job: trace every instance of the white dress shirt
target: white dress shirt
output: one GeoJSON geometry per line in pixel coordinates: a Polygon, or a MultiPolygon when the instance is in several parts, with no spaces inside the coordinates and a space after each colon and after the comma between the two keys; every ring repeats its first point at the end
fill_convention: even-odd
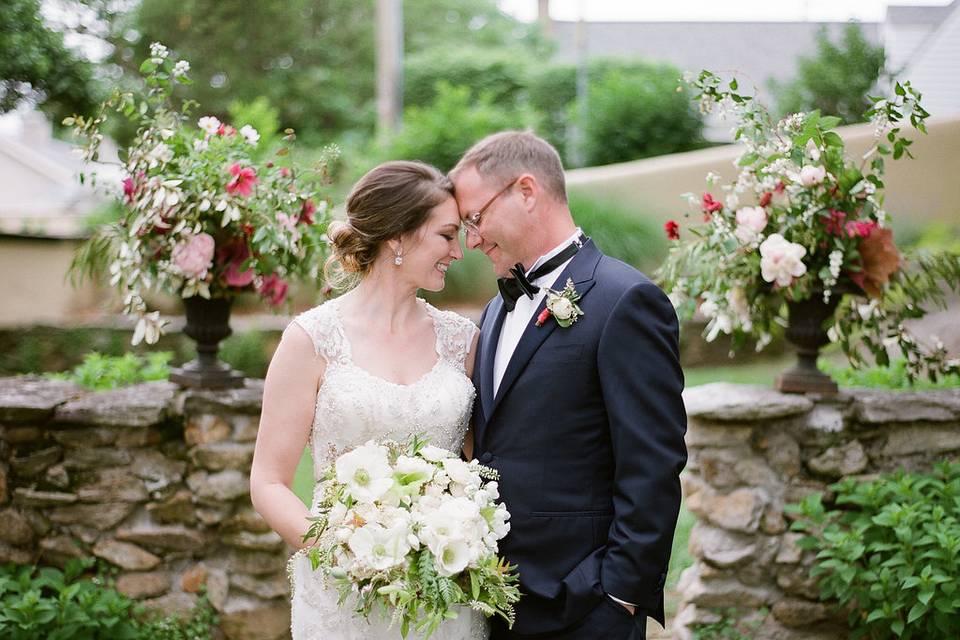
{"type": "MultiPolygon", "coordinates": [[[[531,282],[541,289],[532,299],[523,294],[517,299],[514,310],[507,313],[499,336],[494,361],[494,397],[497,394],[506,369],[526,327],[533,321],[533,316],[546,294],[546,288],[552,284],[573,258],[572,257],[551,271],[531,282]]],[[[576,233],[546,254],[537,259],[527,271],[527,275],[534,271],[537,267],[558,254],[583,234],[579,227],[576,233]]]]}
{"type": "MultiPolygon", "coordinates": [[[[531,282],[541,289],[532,299],[523,294],[517,299],[514,309],[506,314],[499,338],[494,360],[494,397],[497,394],[506,369],[524,331],[533,320],[533,316],[546,294],[546,288],[552,284],[573,258],[572,257],[553,270],[531,282]]],[[[527,271],[527,275],[534,271],[537,267],[558,254],[582,235],[582,230],[578,227],[576,232],[569,238],[546,254],[537,259],[527,271]]],[[[621,604],[635,606],[608,593],[608,597],[621,604]]]]}

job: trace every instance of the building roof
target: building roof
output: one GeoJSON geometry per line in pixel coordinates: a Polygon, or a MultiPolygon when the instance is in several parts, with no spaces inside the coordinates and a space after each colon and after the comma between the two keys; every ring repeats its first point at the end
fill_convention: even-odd
{"type": "Polygon", "coordinates": [[[947,5],[935,6],[892,5],[887,7],[885,22],[895,24],[925,24],[936,25],[943,21],[953,10],[957,4],[957,0],[947,5]]]}
{"type": "MultiPolygon", "coordinates": [[[[786,81],[795,74],[797,58],[815,52],[816,34],[824,27],[835,40],[847,23],[837,22],[584,22],[586,49],[588,57],[629,57],[668,62],[676,66],[682,71],[698,71],[704,68],[721,71],[733,71],[745,83],[750,82],[764,95],[768,78],[786,81]]],[[[552,22],[553,33],[558,42],[557,60],[572,61],[576,58],[576,22],[552,22]]],[[[865,37],[872,42],[880,42],[879,23],[860,23],[865,37]]]]}
{"type": "MultiPolygon", "coordinates": [[[[4,234],[53,237],[77,237],[85,234],[83,219],[104,203],[105,197],[90,187],[80,184],[78,175],[82,167],[82,160],[71,144],[53,138],[51,124],[38,111],[20,115],[20,130],[0,132],[0,177],[4,186],[0,191],[0,233],[4,234]]],[[[103,179],[116,172],[98,168],[98,173],[103,179]]],[[[111,155],[109,145],[103,150],[107,156],[111,155]]]]}

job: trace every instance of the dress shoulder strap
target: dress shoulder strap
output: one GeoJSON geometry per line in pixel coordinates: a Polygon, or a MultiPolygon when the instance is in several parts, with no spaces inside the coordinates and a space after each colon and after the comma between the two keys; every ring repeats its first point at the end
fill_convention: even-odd
{"type": "Polygon", "coordinates": [[[301,327],[312,340],[316,354],[322,356],[329,363],[333,362],[345,364],[349,361],[349,354],[348,347],[342,327],[337,317],[335,308],[336,300],[330,300],[298,315],[291,321],[301,327]]]}
{"type": "Polygon", "coordinates": [[[472,320],[451,311],[437,309],[431,305],[427,304],[427,308],[434,321],[437,334],[437,350],[441,357],[459,369],[464,371],[466,359],[474,336],[478,329],[472,320]]]}

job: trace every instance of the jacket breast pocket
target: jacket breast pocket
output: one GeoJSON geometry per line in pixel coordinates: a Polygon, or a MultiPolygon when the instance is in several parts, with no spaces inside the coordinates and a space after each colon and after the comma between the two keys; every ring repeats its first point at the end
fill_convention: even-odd
{"type": "Polygon", "coordinates": [[[536,354],[535,359],[540,362],[572,362],[580,360],[582,356],[584,348],[582,344],[566,344],[553,346],[544,345],[536,354]]]}

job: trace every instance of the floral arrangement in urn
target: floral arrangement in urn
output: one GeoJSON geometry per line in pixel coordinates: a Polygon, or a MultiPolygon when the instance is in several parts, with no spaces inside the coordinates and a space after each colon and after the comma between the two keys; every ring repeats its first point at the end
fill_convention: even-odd
{"type": "Polygon", "coordinates": [[[871,353],[878,364],[886,366],[894,349],[906,357],[910,376],[936,376],[960,370],[960,361],[950,358],[941,343],[923,344],[907,330],[904,321],[924,315],[924,303],[944,304],[943,285],[960,291],[960,256],[951,253],[921,254],[908,259],[898,251],[883,203],[885,157],[912,156],[899,124],[907,118],[914,129],[926,134],[924,121],[929,115],[920,105],[920,95],[908,83],[896,84],[893,100],[876,98],[869,114],[875,126],[875,145],[859,159],[848,158],[843,140],[834,130],[840,119],[815,112],[794,114],[776,122],[752,97],[739,94],[736,79],[727,82],[708,70],[685,79],[695,90],[702,112],[718,111],[736,120],[734,135],[744,148],[736,162],[740,175],[717,191],[718,176],[707,175],[708,193],[686,196],[698,214],[691,222],[667,221],[665,231],[674,244],[658,276],[682,316],[690,317],[698,309],[708,320],[704,336],[711,341],[721,334],[732,335],[734,349],[753,337],[759,351],[780,327],[785,327],[787,338],[797,346],[801,358],[796,368],[781,375],[776,386],[785,391],[836,391],[836,385],[815,367],[819,348],[830,341],[838,343],[854,367],[865,363],[865,352],[871,353]]]}
{"type": "Polygon", "coordinates": [[[166,324],[157,311],[150,311],[144,298],[153,290],[184,297],[188,314],[187,334],[191,334],[191,310],[210,315],[202,301],[219,301],[221,319],[231,300],[240,293],[253,292],[273,307],[284,303],[292,278],[320,279],[327,249],[325,232],[329,219],[329,201],[317,195],[326,178],[326,166],[337,150],[328,148],[317,167],[305,172],[296,167],[289,156],[294,134],[288,129],[280,147],[264,162],[258,160],[274,150],[258,149],[261,134],[249,125],[236,128],[211,115],[195,116],[196,103],[186,100],[175,108],[173,92],[178,85],[190,85],[188,61],[176,61],[164,45],[155,42],[140,69],[144,77],[143,92],[116,92],[104,102],[95,118],[76,116],[65,120],[83,142],[84,160],[98,163],[103,124],[112,112],[127,118],[137,127],[135,138],[120,154],[125,177],[117,194],[123,205],[119,222],[102,227],[79,252],[71,269],[85,276],[108,270],[111,284],[121,290],[125,313],[137,319],[132,342],[156,343],[166,324]]]}

